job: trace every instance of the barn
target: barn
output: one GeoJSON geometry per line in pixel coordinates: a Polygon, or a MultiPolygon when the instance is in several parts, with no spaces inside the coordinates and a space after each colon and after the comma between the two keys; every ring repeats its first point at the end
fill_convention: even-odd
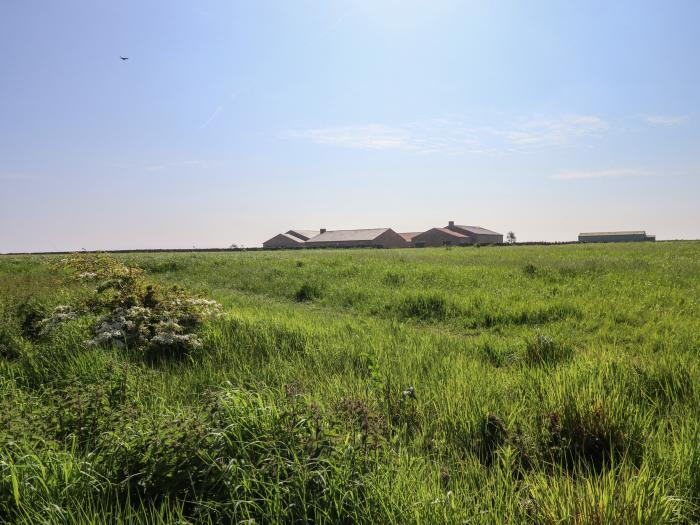
{"type": "Polygon", "coordinates": [[[409,243],[400,235],[390,228],[380,228],[376,229],[340,230],[330,231],[322,230],[319,235],[305,242],[306,247],[320,248],[323,247],[369,247],[392,248],[399,248],[408,247],[409,243]]]}
{"type": "Polygon", "coordinates": [[[617,232],[596,232],[580,233],[578,237],[579,242],[585,243],[608,242],[634,242],[655,241],[655,235],[647,235],[645,231],[619,231],[617,232]]]}
{"type": "Polygon", "coordinates": [[[433,228],[413,237],[412,242],[417,247],[459,246],[472,244],[472,239],[466,235],[446,228],[433,228]]]}
{"type": "Polygon", "coordinates": [[[489,244],[503,244],[503,234],[492,231],[482,227],[477,226],[455,225],[453,221],[449,221],[449,223],[446,227],[446,229],[465,235],[471,238],[473,244],[478,244],[482,245],[489,244]]]}

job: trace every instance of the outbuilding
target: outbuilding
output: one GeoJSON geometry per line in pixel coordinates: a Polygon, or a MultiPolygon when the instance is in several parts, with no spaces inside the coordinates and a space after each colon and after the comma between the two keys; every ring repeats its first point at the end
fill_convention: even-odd
{"type": "Polygon", "coordinates": [[[636,242],[655,241],[655,236],[651,235],[647,235],[645,231],[619,231],[617,232],[594,232],[580,233],[578,237],[579,242],[585,243],[608,242],[636,242]]]}
{"type": "Polygon", "coordinates": [[[323,228],[319,235],[306,241],[305,246],[310,248],[331,247],[368,247],[391,248],[401,248],[409,246],[408,242],[400,235],[390,228],[380,228],[376,229],[343,230],[327,231],[323,228]]]}

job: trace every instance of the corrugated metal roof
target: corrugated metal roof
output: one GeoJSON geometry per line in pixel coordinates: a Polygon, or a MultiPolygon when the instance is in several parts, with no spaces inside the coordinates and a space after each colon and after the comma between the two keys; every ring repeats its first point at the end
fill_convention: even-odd
{"type": "Polygon", "coordinates": [[[468,233],[487,235],[501,235],[503,234],[493,231],[478,226],[456,225],[454,227],[470,232],[468,233]]]}
{"type": "Polygon", "coordinates": [[[388,228],[381,228],[377,229],[344,230],[328,231],[310,239],[309,242],[328,242],[351,241],[370,241],[375,239],[390,229],[388,228]]]}
{"type": "Polygon", "coordinates": [[[410,242],[414,237],[424,232],[406,232],[404,233],[397,233],[401,236],[405,239],[405,240],[410,242]]]}
{"type": "Polygon", "coordinates": [[[286,234],[295,235],[293,236],[298,237],[303,240],[307,240],[320,234],[320,230],[310,230],[294,229],[286,232],[286,234]]]}
{"type": "Polygon", "coordinates": [[[619,231],[615,232],[592,232],[580,233],[579,236],[609,236],[632,235],[646,235],[646,231],[619,231]]]}

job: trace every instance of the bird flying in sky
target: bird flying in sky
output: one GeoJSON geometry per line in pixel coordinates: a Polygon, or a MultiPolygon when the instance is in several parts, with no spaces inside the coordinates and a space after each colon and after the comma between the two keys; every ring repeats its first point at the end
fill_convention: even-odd
{"type": "Polygon", "coordinates": [[[120,56],[120,59],[123,61],[125,61],[129,59],[128,57],[120,56]]]}

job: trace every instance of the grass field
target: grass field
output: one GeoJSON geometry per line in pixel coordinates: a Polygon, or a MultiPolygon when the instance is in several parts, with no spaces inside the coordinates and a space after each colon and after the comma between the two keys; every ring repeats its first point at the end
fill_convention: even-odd
{"type": "Polygon", "coordinates": [[[70,271],[56,267],[59,256],[1,256],[0,270],[0,522],[17,523],[558,523],[700,523],[700,242],[675,242],[663,243],[393,250],[350,250],[118,255],[119,262],[145,269],[145,278],[165,288],[174,284],[222,304],[221,314],[200,328],[201,348],[155,359],[136,348],[85,345],[97,317],[88,313],[65,320],[48,333],[33,333],[31,324],[59,305],[87,304],[93,287],[70,279],[70,271]]]}

